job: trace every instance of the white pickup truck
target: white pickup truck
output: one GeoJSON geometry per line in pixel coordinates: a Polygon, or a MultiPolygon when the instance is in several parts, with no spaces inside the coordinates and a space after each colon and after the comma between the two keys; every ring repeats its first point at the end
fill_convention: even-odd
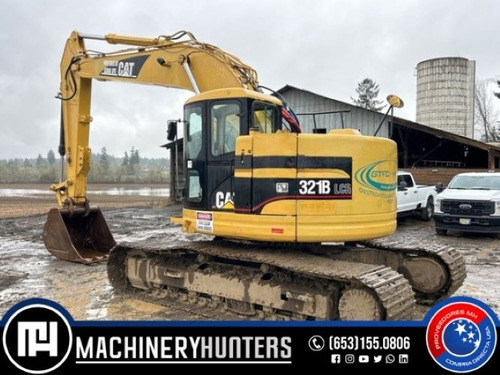
{"type": "Polygon", "coordinates": [[[440,193],[436,201],[435,230],[438,235],[445,235],[448,230],[458,230],[464,232],[468,232],[491,233],[500,234],[500,173],[476,172],[457,174],[444,191],[440,193]]]}
{"type": "Polygon", "coordinates": [[[433,217],[434,213],[434,204],[437,194],[435,186],[417,185],[411,173],[400,171],[397,174],[397,208],[398,218],[410,214],[418,214],[422,220],[427,221],[433,217]]]}

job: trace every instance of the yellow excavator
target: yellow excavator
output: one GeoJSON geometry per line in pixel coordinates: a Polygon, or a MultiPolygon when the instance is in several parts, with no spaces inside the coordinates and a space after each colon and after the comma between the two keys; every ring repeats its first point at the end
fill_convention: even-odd
{"type": "MultiPolygon", "coordinates": [[[[463,258],[453,248],[385,240],[396,228],[396,190],[397,149],[393,140],[363,135],[352,129],[331,130],[328,134],[304,134],[293,112],[279,95],[264,94],[255,71],[236,57],[210,44],[200,42],[188,31],[150,39],[112,34],[101,36],[74,32],[69,36],[62,56],[60,98],[62,105],[60,155],[66,159],[61,172],[61,182],[50,187],[56,194],[59,208],[50,209],[43,236],[46,247],[54,256],[67,261],[90,263],[107,259],[109,280],[117,290],[142,290],[144,295],[159,301],[175,299],[204,304],[263,319],[320,319],[379,320],[410,319],[416,301],[431,303],[453,293],[462,283],[466,275],[463,258]],[[139,243],[116,243],[99,208],[90,206],[86,193],[87,175],[91,166],[91,151],[89,147],[91,84],[95,80],[157,85],[191,90],[196,94],[184,105],[183,133],[185,182],[182,217],[172,218],[186,232],[214,236],[213,240],[173,242],[166,238],[139,243]],[[115,52],[98,52],[85,48],[86,38],[125,46],[115,52]]],[[[176,137],[177,128],[174,122],[169,127],[170,141],[176,137]]],[[[399,106],[398,97],[391,97],[391,105],[399,106]]]]}

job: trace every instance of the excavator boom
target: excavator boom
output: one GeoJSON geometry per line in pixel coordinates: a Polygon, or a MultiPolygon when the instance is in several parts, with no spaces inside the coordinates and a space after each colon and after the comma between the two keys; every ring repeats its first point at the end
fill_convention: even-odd
{"type": "Polygon", "coordinates": [[[53,187],[56,192],[60,208],[71,205],[84,206],[86,202],[86,180],[90,165],[89,133],[92,120],[90,112],[92,83],[93,79],[105,81],[122,81],[141,84],[150,84],[188,90],[198,93],[222,88],[239,87],[256,91],[258,86],[257,73],[253,69],[235,57],[209,44],[198,42],[190,33],[184,32],[177,33],[172,36],[164,36],[152,39],[122,36],[111,34],[100,37],[91,35],[91,39],[101,39],[111,44],[119,43],[134,46],[129,48],[107,53],[94,52],[86,49],[84,39],[86,35],[73,32],[66,44],[61,63],[61,77],[60,98],[62,102],[62,127],[64,131],[64,144],[61,150],[66,153],[67,171],[67,180],[53,187]],[[188,40],[179,40],[185,36],[189,36],[188,40]]]}
{"type": "Polygon", "coordinates": [[[91,150],[88,145],[91,123],[91,101],[92,81],[96,79],[102,81],[118,81],[141,84],[148,84],[188,90],[197,94],[211,90],[236,87],[254,91],[258,90],[258,79],[255,70],[242,62],[236,57],[210,44],[199,42],[191,33],[184,31],[155,38],[145,38],[111,34],[103,36],[81,33],[74,31],[67,40],[61,62],[61,81],[59,98],[61,102],[61,139],[59,150],[62,162],[60,183],[50,186],[56,194],[59,208],[50,211],[44,230],[44,241],[47,248],[52,254],[64,260],[87,263],[104,260],[115,243],[100,209],[96,207],[90,207],[86,192],[87,176],[91,166],[91,150]],[[86,39],[102,41],[112,45],[119,44],[127,47],[111,52],[99,52],[87,49],[85,43],[86,39]]]}

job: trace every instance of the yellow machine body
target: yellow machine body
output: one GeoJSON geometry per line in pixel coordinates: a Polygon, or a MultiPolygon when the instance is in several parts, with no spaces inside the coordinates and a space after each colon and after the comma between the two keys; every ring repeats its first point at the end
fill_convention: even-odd
{"type": "Polygon", "coordinates": [[[388,139],[365,136],[354,130],[332,130],[329,134],[301,134],[282,132],[271,134],[255,133],[237,138],[234,175],[236,181],[233,201],[227,202],[225,209],[213,211],[203,211],[184,208],[183,217],[174,220],[183,224],[183,229],[189,233],[203,233],[221,237],[274,242],[332,242],[364,240],[387,236],[396,230],[396,206],[395,189],[397,168],[395,143],[388,139]],[[266,158],[270,165],[247,167],[244,163],[266,158]],[[244,194],[244,198],[253,201],[243,207],[238,207],[239,194],[244,194]],[[266,194],[251,189],[267,189],[274,189],[266,194]],[[239,185],[251,187],[250,192],[244,189],[238,190],[239,185]],[[286,165],[279,165],[284,159],[286,165]]]}
{"type": "MultiPolygon", "coordinates": [[[[466,276],[464,259],[452,248],[388,242],[378,238],[391,234],[396,228],[397,146],[392,140],[364,135],[353,129],[332,130],[328,133],[303,134],[296,116],[278,92],[265,96],[253,69],[234,56],[210,44],[197,41],[191,33],[183,31],[172,35],[149,38],[131,37],[112,34],[101,36],[73,32],[67,41],[61,63],[61,141],[59,152],[64,162],[60,182],[52,186],[59,206],[49,212],[43,235],[47,250],[61,260],[85,263],[107,260],[108,279],[116,291],[135,289],[174,300],[187,301],[263,319],[336,319],[349,320],[410,319],[416,299],[431,303],[451,294],[459,288],[466,276]],[[180,223],[184,231],[219,237],[216,241],[175,241],[167,233],[136,243],[116,244],[100,209],[91,206],[87,197],[87,177],[92,164],[89,143],[91,123],[91,93],[93,80],[114,81],[187,89],[196,94],[185,103],[183,120],[168,122],[168,139],[176,141],[177,125],[183,123],[183,215],[171,220],[180,223]],[[112,44],[125,44],[123,49],[104,53],[87,50],[85,39],[99,40],[112,44]]],[[[402,107],[402,101],[390,96],[388,114],[393,107],[402,107]]]]}
{"type": "MultiPolygon", "coordinates": [[[[385,236],[393,232],[396,226],[396,146],[391,140],[365,136],[351,129],[336,130],[326,134],[301,134],[298,122],[294,125],[285,103],[277,97],[263,94],[258,85],[257,72],[237,58],[209,44],[199,42],[188,32],[154,38],[140,38],[109,34],[101,37],[73,32],[67,41],[61,63],[61,144],[58,150],[65,161],[65,178],[61,175],[61,182],[50,187],[56,194],[60,210],[49,215],[44,233],[44,241],[50,252],[61,259],[86,263],[104,259],[115,243],[99,208],[90,206],[87,196],[87,176],[92,164],[90,142],[92,80],[115,81],[188,89],[196,93],[185,105],[185,134],[198,126],[199,141],[203,144],[196,156],[185,154],[185,169],[194,176],[191,182],[187,181],[183,217],[175,219],[189,233],[201,233],[228,238],[277,242],[313,242],[362,240],[385,236]],[[84,40],[89,38],[128,45],[125,49],[98,55],[86,49],[84,40]],[[201,198],[190,197],[196,183],[201,198]],[[221,147],[218,154],[213,154],[215,147],[221,147]]],[[[190,149],[190,134],[184,148],[190,149]]]]}

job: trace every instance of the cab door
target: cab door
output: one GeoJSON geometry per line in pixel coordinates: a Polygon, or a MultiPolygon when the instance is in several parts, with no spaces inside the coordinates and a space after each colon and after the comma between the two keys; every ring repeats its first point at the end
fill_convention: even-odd
{"type": "Polygon", "coordinates": [[[207,185],[208,209],[219,211],[234,211],[234,172],[235,150],[236,138],[241,134],[245,134],[246,131],[244,126],[246,117],[245,115],[242,101],[237,99],[232,99],[228,100],[219,100],[210,102],[208,106],[208,117],[209,127],[207,154],[207,185]]]}
{"type": "Polygon", "coordinates": [[[206,107],[205,103],[200,102],[186,106],[184,116],[185,121],[184,134],[184,154],[186,176],[186,180],[184,196],[184,207],[189,209],[198,210],[207,210],[207,204],[206,179],[207,150],[206,141],[207,137],[206,124],[206,107]]]}

